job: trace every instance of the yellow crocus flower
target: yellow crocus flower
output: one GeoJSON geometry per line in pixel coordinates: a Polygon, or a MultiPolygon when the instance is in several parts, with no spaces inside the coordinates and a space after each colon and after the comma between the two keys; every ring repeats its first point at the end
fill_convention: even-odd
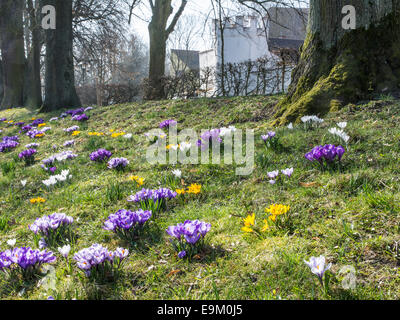
{"type": "Polygon", "coordinates": [[[253,215],[249,215],[244,219],[243,220],[246,228],[247,227],[254,226],[255,224],[255,213],[251,214],[253,215]]]}
{"type": "Polygon", "coordinates": [[[201,187],[203,187],[199,184],[191,184],[188,188],[187,193],[196,194],[200,193],[201,191],[201,187]]]}

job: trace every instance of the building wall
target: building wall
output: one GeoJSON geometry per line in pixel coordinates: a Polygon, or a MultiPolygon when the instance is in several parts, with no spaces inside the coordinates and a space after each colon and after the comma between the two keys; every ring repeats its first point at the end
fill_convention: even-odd
{"type": "MultiPolygon", "coordinates": [[[[268,68],[275,69],[280,59],[268,49],[268,38],[273,38],[295,40],[304,40],[306,33],[306,29],[308,9],[302,10],[301,16],[295,9],[281,8],[271,8],[269,12],[269,16],[264,19],[267,30],[264,29],[264,24],[255,17],[251,16],[238,16],[233,20],[225,22],[224,29],[224,63],[242,63],[248,61],[255,61],[261,58],[267,58],[270,62],[268,68]]],[[[213,22],[214,38],[213,49],[206,51],[200,53],[200,75],[204,76],[203,68],[211,68],[216,69],[222,62],[222,41],[219,30],[219,21],[215,20],[213,22]]],[[[291,67],[288,66],[285,76],[285,89],[286,91],[290,83],[290,77],[291,67]]],[[[219,89],[214,78],[214,90],[210,91],[210,95],[214,94],[219,89]]],[[[280,81],[282,81],[281,75],[279,75],[280,81]]],[[[278,74],[279,72],[273,71],[278,74]]]]}
{"type": "MultiPolygon", "coordinates": [[[[259,58],[271,55],[268,48],[267,38],[264,30],[258,27],[258,20],[254,17],[249,17],[246,19],[243,17],[236,17],[236,20],[234,24],[227,25],[224,31],[224,55],[225,63],[238,63],[249,60],[253,61],[259,58]]],[[[219,33],[217,33],[217,51],[218,63],[221,62],[222,41],[219,33]]]]}

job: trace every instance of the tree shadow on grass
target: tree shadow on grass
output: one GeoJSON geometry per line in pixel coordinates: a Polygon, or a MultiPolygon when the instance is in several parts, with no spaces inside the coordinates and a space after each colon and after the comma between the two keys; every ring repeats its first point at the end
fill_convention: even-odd
{"type": "Polygon", "coordinates": [[[44,274],[38,274],[34,276],[25,278],[21,275],[11,274],[6,276],[2,275],[2,279],[0,285],[0,298],[8,298],[14,294],[18,294],[22,296],[34,290],[40,280],[47,276],[44,274]]]}
{"type": "Polygon", "coordinates": [[[136,251],[141,253],[145,253],[149,251],[151,247],[158,244],[163,241],[163,235],[165,231],[158,226],[159,225],[154,224],[149,228],[139,235],[136,236],[131,239],[125,238],[119,238],[121,245],[128,248],[132,251],[136,251]]]}
{"type": "Polygon", "coordinates": [[[209,245],[205,245],[199,254],[195,255],[192,259],[192,261],[196,261],[202,263],[208,264],[214,262],[219,258],[225,258],[229,256],[231,252],[229,252],[220,245],[213,247],[209,245]]]}

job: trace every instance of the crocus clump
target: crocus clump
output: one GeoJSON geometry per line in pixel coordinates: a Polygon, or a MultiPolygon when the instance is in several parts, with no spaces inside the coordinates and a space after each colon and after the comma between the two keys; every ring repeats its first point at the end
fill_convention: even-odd
{"type": "Polygon", "coordinates": [[[70,227],[73,222],[73,218],[63,213],[53,213],[53,214],[36,219],[32,225],[29,225],[29,229],[37,236],[36,239],[37,240],[42,237],[44,237],[47,244],[54,246],[59,242],[71,236],[71,231],[70,227]]]}
{"type": "Polygon", "coordinates": [[[15,248],[12,250],[7,250],[0,253],[0,271],[6,272],[9,271],[20,271],[23,276],[30,276],[35,274],[39,272],[42,264],[48,263],[52,263],[56,261],[56,257],[54,256],[53,252],[45,250],[35,250],[29,247],[22,247],[20,248],[15,248]]]}
{"type": "Polygon", "coordinates": [[[211,224],[207,223],[197,220],[192,221],[188,220],[183,223],[173,226],[168,227],[166,231],[171,237],[171,242],[173,245],[175,250],[179,253],[178,256],[180,258],[186,257],[191,258],[201,250],[204,245],[204,239],[206,235],[211,229],[211,224]]]}
{"type": "Polygon", "coordinates": [[[330,165],[335,162],[334,161],[336,157],[339,162],[340,162],[345,152],[345,151],[344,147],[340,146],[335,147],[337,146],[330,144],[323,146],[317,146],[315,147],[308,153],[305,156],[306,159],[312,162],[317,162],[321,164],[322,166],[326,165],[326,166],[330,165]]]}
{"type": "Polygon", "coordinates": [[[197,142],[197,146],[201,147],[203,149],[207,148],[207,147],[210,143],[219,144],[222,142],[220,135],[221,132],[220,129],[213,129],[206,131],[201,134],[200,138],[197,142]]]}
{"type": "Polygon", "coordinates": [[[3,142],[12,141],[18,142],[19,141],[19,137],[17,136],[6,136],[2,138],[2,140],[3,142]]]}
{"type": "Polygon", "coordinates": [[[26,165],[31,164],[34,162],[34,156],[37,152],[37,150],[35,149],[29,149],[22,151],[18,156],[19,158],[25,160],[26,165]]]}
{"type": "Polygon", "coordinates": [[[143,188],[143,189],[135,194],[130,196],[127,201],[130,202],[139,203],[143,210],[149,210],[153,212],[153,213],[157,213],[161,211],[166,209],[167,204],[167,200],[171,200],[177,196],[177,193],[167,188],[161,188],[157,190],[147,189],[143,188]]]}
{"type": "Polygon", "coordinates": [[[160,130],[161,129],[172,127],[177,125],[177,121],[173,120],[169,119],[171,120],[166,120],[160,123],[159,128],[160,126],[160,130]]]}
{"type": "Polygon", "coordinates": [[[32,148],[36,148],[40,146],[40,144],[38,143],[31,143],[26,145],[25,144],[25,148],[29,149],[32,148]]]}
{"type": "Polygon", "coordinates": [[[20,129],[24,132],[27,132],[31,130],[33,127],[30,125],[25,125],[27,126],[24,126],[20,129]]]}
{"type": "Polygon", "coordinates": [[[314,127],[315,126],[320,124],[324,122],[324,120],[315,115],[311,115],[313,116],[303,116],[301,119],[301,120],[304,124],[306,130],[308,130],[314,127]]]}
{"type": "MultiPolygon", "coordinates": [[[[59,182],[64,182],[72,178],[72,175],[70,175],[70,171],[68,170],[62,170],[61,174],[50,176],[49,179],[43,180],[42,179],[42,183],[46,185],[48,187],[52,186],[58,183],[59,182]]],[[[48,169],[49,170],[53,173],[58,169],[55,167],[53,167],[48,169]]]]}
{"type": "Polygon", "coordinates": [[[0,142],[0,151],[1,153],[10,151],[11,150],[17,147],[20,144],[17,141],[7,140],[6,141],[0,142]]]}
{"type": "Polygon", "coordinates": [[[77,115],[83,114],[85,110],[84,108],[80,108],[76,109],[72,109],[65,112],[65,114],[70,115],[73,117],[77,115]]]}
{"type": "Polygon", "coordinates": [[[67,160],[73,159],[77,157],[79,155],[72,153],[74,152],[67,150],[69,151],[64,151],[60,153],[54,155],[47,158],[42,161],[45,166],[50,165],[56,162],[61,162],[67,160]]]}
{"type": "Polygon", "coordinates": [[[98,149],[98,150],[90,154],[90,157],[91,161],[100,162],[102,162],[108,160],[112,155],[113,154],[109,151],[105,149],[98,149]]]}
{"type": "Polygon", "coordinates": [[[264,142],[265,142],[270,139],[274,138],[276,135],[276,133],[272,131],[268,132],[266,135],[262,135],[261,137],[264,142]]]}
{"type": "Polygon", "coordinates": [[[118,210],[115,214],[111,214],[105,222],[103,227],[105,230],[112,231],[122,238],[127,239],[133,240],[143,229],[146,223],[152,216],[152,212],[150,211],[139,210],[134,212],[132,211],[121,209],[123,210],[118,210]]]}
{"type": "Polygon", "coordinates": [[[267,175],[270,180],[269,181],[270,184],[275,185],[278,180],[282,180],[282,178],[280,179],[278,178],[283,176],[280,176],[280,172],[289,179],[292,175],[294,171],[294,168],[287,168],[285,169],[280,171],[278,170],[267,172],[267,175]]]}
{"type": "Polygon", "coordinates": [[[68,128],[66,128],[62,130],[66,132],[69,133],[79,130],[80,128],[80,127],[76,125],[68,128]]]}
{"type": "Polygon", "coordinates": [[[262,139],[266,147],[274,150],[278,150],[281,146],[279,142],[279,140],[276,136],[276,132],[272,131],[270,131],[265,135],[261,135],[261,139],[262,139]]]}
{"type": "Polygon", "coordinates": [[[75,144],[75,140],[67,140],[69,141],[65,141],[63,145],[65,147],[73,146],[75,144]]]}
{"type": "Polygon", "coordinates": [[[25,134],[28,136],[32,139],[36,137],[41,136],[44,134],[44,131],[40,131],[36,129],[32,129],[30,130],[25,134]]]}
{"type": "Polygon", "coordinates": [[[129,161],[125,158],[111,158],[113,159],[109,160],[107,165],[109,169],[123,170],[128,164],[129,166],[129,161]]]}
{"type": "Polygon", "coordinates": [[[31,124],[31,126],[36,127],[40,124],[44,123],[46,122],[42,119],[35,119],[31,124]]]}
{"type": "Polygon", "coordinates": [[[72,119],[72,120],[82,122],[89,120],[89,117],[85,114],[84,113],[82,114],[73,116],[72,119]]]}
{"type": "Polygon", "coordinates": [[[119,273],[123,261],[129,254],[129,250],[122,248],[118,248],[114,251],[110,251],[106,248],[98,244],[93,244],[91,247],[83,249],[76,253],[73,258],[77,263],[78,268],[84,271],[85,275],[91,280],[105,280],[108,278],[115,276],[119,273]]]}

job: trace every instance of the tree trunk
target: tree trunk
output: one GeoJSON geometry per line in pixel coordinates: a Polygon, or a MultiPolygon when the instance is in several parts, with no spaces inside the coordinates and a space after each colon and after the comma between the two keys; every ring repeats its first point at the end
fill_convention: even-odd
{"type": "Polygon", "coordinates": [[[3,77],[2,64],[2,60],[0,60],[0,102],[2,101],[3,97],[3,77]]]}
{"type": "Polygon", "coordinates": [[[30,51],[28,54],[27,64],[25,78],[24,92],[25,96],[24,99],[24,103],[27,107],[36,108],[40,107],[42,104],[41,81],[40,72],[40,61],[41,43],[40,8],[38,4],[38,0],[36,2],[36,9],[34,6],[32,0],[27,0],[30,29],[32,36],[31,46],[30,51]]]}
{"type": "Polygon", "coordinates": [[[23,104],[24,64],[23,9],[24,0],[2,0],[0,3],[0,37],[1,35],[0,44],[2,56],[3,76],[3,98],[0,105],[0,109],[3,109],[15,107],[21,107],[23,104]]]}
{"type": "Polygon", "coordinates": [[[301,57],[298,65],[292,73],[292,83],[288,91],[288,95],[278,106],[276,124],[283,124],[295,120],[299,121],[299,117],[305,114],[322,114],[336,110],[346,104],[372,98],[378,94],[398,93],[400,85],[400,0],[381,0],[377,1],[361,0],[346,1],[342,0],[333,1],[327,0],[310,0],[310,13],[308,30],[306,39],[301,51],[301,57]],[[342,26],[342,19],[347,15],[342,13],[342,8],[346,5],[353,5],[356,10],[356,30],[345,30],[342,26]]]}
{"type": "Polygon", "coordinates": [[[164,86],[162,81],[165,74],[166,44],[169,36],[173,31],[179,18],[180,18],[188,1],[189,0],[181,0],[181,4],[178,10],[175,14],[169,26],[167,27],[168,20],[173,11],[171,4],[172,0],[156,0],[151,1],[152,17],[151,21],[148,26],[150,42],[150,54],[149,75],[148,86],[145,93],[145,99],[152,100],[165,98],[164,86]]]}
{"type": "Polygon", "coordinates": [[[150,100],[165,98],[164,90],[162,80],[165,74],[166,43],[167,39],[166,29],[168,17],[172,14],[171,0],[156,0],[154,5],[152,19],[148,27],[149,30],[150,46],[149,82],[146,94],[146,98],[150,100]]]}
{"type": "Polygon", "coordinates": [[[56,8],[56,29],[50,29],[44,30],[45,36],[46,51],[45,64],[46,68],[45,77],[45,99],[43,105],[42,111],[50,111],[68,107],[77,107],[81,105],[75,89],[74,67],[72,45],[73,36],[72,33],[72,0],[45,0],[41,4],[52,5],[56,8]]]}

